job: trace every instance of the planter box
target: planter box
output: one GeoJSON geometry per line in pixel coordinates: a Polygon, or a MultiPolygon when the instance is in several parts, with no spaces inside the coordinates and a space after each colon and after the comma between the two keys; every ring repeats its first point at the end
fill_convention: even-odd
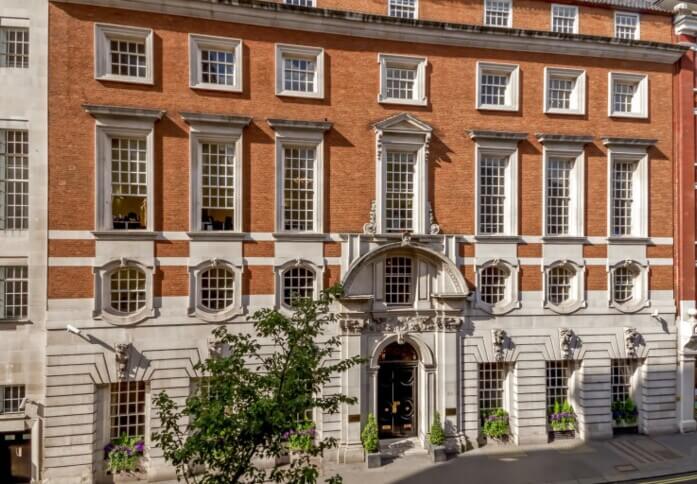
{"type": "Polygon", "coordinates": [[[368,453],[366,456],[366,464],[368,469],[374,468],[378,468],[382,466],[382,459],[381,455],[378,451],[377,453],[368,453]]]}
{"type": "Polygon", "coordinates": [[[121,473],[113,474],[112,477],[114,483],[122,484],[126,484],[139,483],[147,482],[147,474],[140,472],[134,473],[121,473]]]}
{"type": "Polygon", "coordinates": [[[548,432],[549,438],[549,442],[557,440],[571,440],[576,439],[575,430],[552,430],[548,432]]]}
{"type": "Polygon", "coordinates": [[[620,424],[614,423],[613,426],[613,435],[621,435],[634,434],[638,434],[638,424],[636,423],[628,424],[624,423],[620,424]]]}
{"type": "Polygon", "coordinates": [[[437,446],[431,446],[429,449],[429,453],[431,457],[433,463],[441,462],[445,462],[447,459],[446,447],[442,445],[437,446]]]}

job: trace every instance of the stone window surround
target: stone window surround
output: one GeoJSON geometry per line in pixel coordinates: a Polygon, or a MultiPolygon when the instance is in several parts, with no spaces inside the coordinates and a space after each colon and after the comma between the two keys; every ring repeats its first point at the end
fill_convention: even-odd
{"type": "Polygon", "coordinates": [[[96,181],[96,203],[95,218],[96,236],[107,233],[126,237],[130,235],[152,233],[154,226],[154,123],[162,118],[166,111],[159,110],[93,105],[84,104],[82,108],[96,119],[95,146],[96,159],[95,163],[96,181]],[[109,139],[113,136],[137,136],[146,138],[146,153],[148,187],[147,192],[147,228],[134,230],[114,230],[112,224],[111,177],[111,151],[109,139]]]}
{"type": "Polygon", "coordinates": [[[428,192],[428,160],[429,148],[432,135],[432,127],[409,113],[399,113],[375,124],[376,142],[376,232],[380,234],[386,233],[385,222],[385,206],[387,155],[388,150],[408,150],[417,152],[414,181],[413,224],[412,232],[418,234],[426,234],[430,232],[430,222],[429,218],[430,206],[428,192]]]}
{"type": "Polygon", "coordinates": [[[542,265],[543,279],[542,287],[543,291],[543,307],[551,310],[559,314],[570,314],[581,308],[585,308],[587,304],[585,297],[585,280],[586,272],[585,264],[579,264],[570,260],[561,260],[548,265],[542,265]],[[574,273],[571,281],[571,285],[569,295],[569,299],[561,304],[557,305],[549,301],[548,296],[548,285],[547,285],[549,273],[552,269],[558,267],[565,267],[571,269],[574,273]]]}
{"type": "Polygon", "coordinates": [[[234,264],[228,260],[215,258],[206,260],[189,267],[189,303],[188,312],[189,316],[196,317],[204,321],[211,323],[218,323],[226,321],[244,313],[244,309],[242,305],[243,266],[234,264]],[[219,268],[229,270],[234,275],[233,304],[230,306],[218,312],[214,312],[202,306],[201,301],[201,277],[204,272],[212,268],[219,268]]]}
{"type": "Polygon", "coordinates": [[[426,57],[410,56],[391,54],[384,54],[380,53],[378,56],[378,62],[380,66],[380,91],[378,97],[378,102],[388,104],[397,104],[426,106],[428,103],[428,98],[426,92],[426,70],[428,65],[428,61],[426,57]],[[387,68],[395,65],[401,65],[416,69],[416,77],[414,83],[414,88],[416,99],[403,99],[387,97],[386,84],[386,72],[387,68]]]}
{"type": "Polygon", "coordinates": [[[316,47],[284,44],[275,44],[275,83],[277,96],[300,97],[322,99],[324,98],[324,70],[325,66],[324,57],[324,49],[316,47]],[[314,92],[289,91],[285,89],[283,72],[284,68],[283,61],[285,54],[288,54],[303,57],[314,57],[316,65],[314,92]]]}
{"type": "Polygon", "coordinates": [[[200,146],[202,142],[229,143],[235,143],[234,184],[234,204],[233,231],[214,231],[219,233],[232,234],[242,233],[244,207],[243,200],[243,135],[244,129],[251,123],[251,117],[231,115],[225,115],[194,113],[180,112],[179,114],[190,127],[190,159],[191,173],[197,176],[190,176],[190,221],[192,234],[202,233],[201,218],[201,171],[200,146]]]}
{"type": "Polygon", "coordinates": [[[493,259],[476,266],[476,279],[477,279],[474,302],[475,307],[493,315],[502,315],[521,307],[519,288],[519,266],[517,261],[506,260],[502,259],[493,259]],[[483,269],[494,266],[508,273],[506,281],[506,296],[503,301],[495,305],[491,305],[481,300],[479,288],[480,286],[480,276],[483,269]]]}
{"type": "Polygon", "coordinates": [[[567,237],[584,237],[585,189],[585,145],[593,142],[593,136],[580,136],[537,133],[536,137],[543,146],[543,165],[542,216],[544,237],[559,239],[567,237]],[[553,157],[566,158],[575,158],[574,167],[571,172],[570,189],[571,202],[569,209],[569,234],[565,236],[547,235],[547,167],[548,159],[553,157]]]}
{"type": "Polygon", "coordinates": [[[475,237],[481,238],[514,237],[518,235],[518,146],[519,142],[527,139],[527,133],[503,132],[471,130],[468,135],[475,142],[476,150],[475,185],[475,237]],[[487,154],[504,157],[508,157],[508,164],[506,170],[506,197],[504,213],[504,233],[495,235],[485,234],[480,234],[479,214],[480,186],[480,159],[482,154],[487,154]]]}
{"type": "Polygon", "coordinates": [[[549,114],[578,115],[585,115],[586,111],[586,71],[582,69],[575,69],[552,67],[544,67],[544,74],[543,107],[543,112],[549,114]],[[571,104],[575,104],[576,108],[565,109],[553,108],[549,107],[549,86],[552,76],[572,78],[571,77],[575,78],[575,82],[574,89],[571,95],[571,104]]]}
{"type": "Polygon", "coordinates": [[[148,29],[136,27],[110,24],[95,23],[94,32],[94,63],[95,69],[94,74],[96,80],[126,82],[130,83],[152,85],[154,84],[154,56],[153,41],[154,35],[152,29],[148,29]],[[146,68],[146,76],[143,78],[113,74],[109,73],[110,54],[110,40],[113,38],[143,41],[145,42],[146,68]]]}
{"type": "Polygon", "coordinates": [[[309,260],[301,258],[289,260],[283,263],[274,266],[274,274],[275,288],[274,292],[275,306],[283,312],[288,313],[292,312],[293,308],[284,303],[283,298],[283,293],[284,285],[283,278],[286,271],[293,268],[300,267],[307,269],[314,274],[314,280],[313,299],[318,299],[320,292],[323,288],[324,266],[315,263],[309,260]]]}
{"type": "Polygon", "coordinates": [[[189,58],[190,80],[190,87],[194,89],[202,89],[232,92],[242,92],[244,88],[243,85],[243,41],[240,39],[225,37],[196,34],[189,33],[189,58]],[[234,52],[234,73],[235,83],[231,85],[204,83],[201,77],[201,50],[205,48],[234,52]]]}
{"type": "Polygon", "coordinates": [[[320,234],[324,232],[324,193],[325,189],[324,178],[324,135],[332,126],[332,122],[320,121],[300,121],[280,119],[267,119],[268,124],[275,132],[276,198],[276,211],[275,221],[276,233],[304,235],[310,233],[320,234]],[[284,215],[283,211],[284,189],[284,147],[288,145],[300,145],[315,147],[314,188],[314,213],[313,230],[309,232],[284,231],[284,215]]]}
{"type": "Polygon", "coordinates": [[[606,203],[607,209],[607,233],[609,242],[639,240],[645,240],[648,236],[649,210],[649,160],[648,149],[657,143],[657,139],[601,137],[603,143],[607,148],[607,199],[606,203]],[[636,201],[637,215],[632,217],[632,234],[628,236],[612,236],[612,170],[614,160],[633,160],[638,162],[638,166],[635,172],[633,182],[639,185],[638,191],[640,196],[636,201]]]}
{"type": "Polygon", "coordinates": [[[147,262],[139,259],[123,257],[119,259],[114,259],[102,265],[93,268],[94,278],[94,300],[93,319],[103,320],[114,325],[125,326],[141,322],[156,315],[153,303],[154,298],[153,293],[154,265],[152,261],[147,262]],[[110,282],[111,275],[116,271],[126,267],[133,267],[143,272],[145,276],[145,282],[146,302],[143,308],[131,314],[124,315],[116,313],[111,309],[110,282]]]}
{"type": "Polygon", "coordinates": [[[644,74],[617,72],[608,72],[608,117],[649,119],[649,82],[648,75],[644,74]],[[639,110],[636,112],[615,112],[614,105],[614,80],[625,81],[630,81],[637,84],[637,90],[634,95],[639,97],[639,110]]]}
{"type": "Polygon", "coordinates": [[[608,264],[607,268],[608,278],[608,306],[624,313],[633,313],[650,306],[650,302],[648,298],[649,284],[649,267],[648,262],[644,263],[636,260],[629,259],[615,263],[612,265],[608,264]],[[639,273],[634,279],[634,294],[631,300],[624,303],[616,302],[614,296],[614,271],[618,268],[628,266],[632,267],[639,273]]]}
{"type": "Polygon", "coordinates": [[[517,112],[519,109],[519,94],[520,88],[519,75],[520,67],[516,64],[497,63],[477,61],[476,66],[477,77],[476,80],[475,109],[479,110],[512,111],[517,112]],[[481,99],[481,80],[483,72],[494,72],[498,74],[504,74],[508,75],[508,80],[506,92],[507,102],[503,105],[482,104],[481,99]]]}

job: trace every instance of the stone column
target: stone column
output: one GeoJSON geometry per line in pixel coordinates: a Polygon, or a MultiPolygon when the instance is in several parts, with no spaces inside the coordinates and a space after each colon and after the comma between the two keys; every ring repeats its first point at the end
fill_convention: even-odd
{"type": "Polygon", "coordinates": [[[546,443],[548,439],[546,424],[546,396],[545,363],[544,359],[538,358],[532,360],[520,360],[515,363],[513,378],[513,391],[511,405],[511,424],[517,427],[511,429],[516,444],[546,443]]]}
{"type": "Polygon", "coordinates": [[[678,393],[679,397],[678,406],[678,414],[679,428],[682,433],[693,432],[697,430],[697,422],[694,417],[694,404],[695,398],[694,394],[695,382],[695,363],[696,359],[694,354],[688,354],[681,351],[679,355],[678,380],[678,393]]]}
{"type": "MultiPolygon", "coordinates": [[[[368,387],[366,365],[359,365],[351,368],[341,376],[341,390],[346,396],[357,398],[357,403],[350,405],[343,405],[340,411],[341,429],[341,440],[338,451],[338,462],[343,463],[363,462],[364,454],[360,438],[361,429],[367,418],[368,397],[368,387]]],[[[341,355],[343,359],[362,354],[362,336],[358,334],[347,334],[342,337],[341,355]]]]}
{"type": "Polygon", "coordinates": [[[583,361],[578,378],[578,408],[576,408],[580,437],[585,440],[592,439],[606,439],[611,438],[613,434],[612,430],[610,366],[610,361],[606,351],[588,351],[583,361]]]}

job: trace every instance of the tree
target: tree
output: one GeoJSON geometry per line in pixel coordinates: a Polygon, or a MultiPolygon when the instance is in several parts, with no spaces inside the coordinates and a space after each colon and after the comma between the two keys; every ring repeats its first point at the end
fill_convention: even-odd
{"type": "MultiPolygon", "coordinates": [[[[323,395],[321,389],[331,378],[361,363],[360,357],[339,360],[335,359],[340,343],[339,338],[325,336],[325,329],[336,319],[329,309],[341,292],[338,285],[322,292],[318,300],[299,300],[294,303],[294,311],[289,315],[274,309],[262,309],[252,315],[254,335],[229,332],[224,325],[214,330],[215,344],[223,350],[220,355],[197,364],[195,369],[207,377],[181,409],[164,391],[153,400],[160,414],[161,428],[152,438],[161,449],[165,459],[175,467],[178,478],[190,484],[216,484],[276,482],[315,483],[320,473],[311,458],[322,455],[324,450],[336,445],[335,438],[316,439],[312,430],[314,443],[301,452],[290,465],[263,469],[253,463],[258,458],[274,459],[284,454],[287,437],[297,431],[306,432],[308,412],[314,409],[329,413],[337,413],[342,403],[355,403],[355,399],[339,394],[323,395]]],[[[341,482],[336,475],[328,482],[341,482]]]]}

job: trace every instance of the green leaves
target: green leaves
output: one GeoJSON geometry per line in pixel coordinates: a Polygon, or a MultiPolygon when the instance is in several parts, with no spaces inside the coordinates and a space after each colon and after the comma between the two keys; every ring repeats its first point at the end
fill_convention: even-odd
{"type": "Polygon", "coordinates": [[[374,415],[370,412],[365,426],[361,434],[361,441],[365,451],[368,453],[374,453],[379,451],[379,444],[378,429],[376,419],[374,415]]]}
{"type": "Polygon", "coordinates": [[[487,412],[483,415],[484,423],[483,421],[482,432],[484,436],[495,439],[502,439],[506,437],[510,434],[509,419],[508,414],[503,408],[497,408],[487,412]]]}
{"type": "Polygon", "coordinates": [[[253,334],[231,332],[226,325],[213,331],[216,346],[221,349],[221,355],[195,365],[196,372],[205,376],[195,392],[180,406],[164,392],[155,397],[154,403],[160,414],[161,428],[152,438],[163,451],[164,458],[175,467],[179,478],[188,483],[215,484],[276,482],[315,483],[320,473],[311,458],[336,445],[335,440],[306,435],[291,465],[262,469],[254,466],[255,459],[276,460],[287,452],[287,441],[290,430],[297,430],[299,423],[315,410],[335,414],[343,403],[355,403],[355,399],[339,394],[323,395],[322,389],[335,376],[363,362],[359,357],[339,359],[340,339],[324,335],[328,326],[334,323],[334,315],[329,312],[330,305],[341,292],[341,288],[337,286],[322,292],[317,301],[299,300],[290,315],[274,309],[263,309],[252,314],[253,334]]]}
{"type": "Polygon", "coordinates": [[[440,416],[439,412],[435,412],[434,415],[429,437],[429,442],[434,446],[439,446],[444,444],[445,440],[445,435],[440,416]]]}

